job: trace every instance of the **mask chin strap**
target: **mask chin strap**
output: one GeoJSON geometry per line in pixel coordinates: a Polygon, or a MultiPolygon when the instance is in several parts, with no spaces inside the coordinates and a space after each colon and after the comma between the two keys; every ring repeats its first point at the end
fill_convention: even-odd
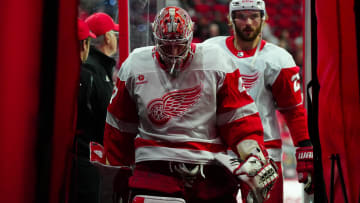
{"type": "Polygon", "coordinates": [[[193,55],[194,54],[192,50],[191,49],[185,53],[184,56],[178,57],[181,58],[181,62],[180,60],[176,60],[176,58],[173,58],[172,60],[172,64],[170,69],[169,70],[169,74],[173,77],[177,77],[179,73],[180,72],[182,67],[176,68],[176,65],[181,66],[181,65],[185,66],[187,63],[187,61],[191,60],[191,58],[193,55]]]}
{"type": "Polygon", "coordinates": [[[179,71],[173,72],[175,71],[175,67],[177,63],[178,62],[174,59],[173,58],[173,62],[171,67],[169,73],[171,76],[176,77],[177,76],[179,71]]]}

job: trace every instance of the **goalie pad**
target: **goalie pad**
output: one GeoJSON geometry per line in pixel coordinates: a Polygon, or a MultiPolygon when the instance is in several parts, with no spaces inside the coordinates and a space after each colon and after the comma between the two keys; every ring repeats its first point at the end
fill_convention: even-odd
{"type": "Polygon", "coordinates": [[[90,163],[96,167],[100,174],[101,179],[101,183],[100,189],[104,189],[100,191],[101,196],[108,196],[109,191],[113,193],[111,196],[113,196],[114,202],[119,202],[120,197],[124,201],[122,202],[127,202],[129,190],[128,185],[128,178],[132,175],[132,171],[131,167],[127,166],[116,166],[106,165],[106,159],[104,155],[104,149],[102,145],[98,143],[94,142],[90,142],[90,163]]]}
{"type": "Polygon", "coordinates": [[[185,203],[185,200],[181,198],[167,197],[154,196],[146,195],[136,195],[133,200],[132,203],[185,203]]]}
{"type": "Polygon", "coordinates": [[[225,154],[216,154],[215,159],[216,163],[222,166],[234,176],[232,177],[237,177],[237,180],[240,181],[241,188],[242,194],[246,200],[246,202],[254,202],[260,203],[264,201],[269,198],[269,193],[273,186],[275,182],[279,177],[277,173],[277,168],[275,164],[271,161],[265,165],[256,155],[250,155],[243,161],[225,154]]]}

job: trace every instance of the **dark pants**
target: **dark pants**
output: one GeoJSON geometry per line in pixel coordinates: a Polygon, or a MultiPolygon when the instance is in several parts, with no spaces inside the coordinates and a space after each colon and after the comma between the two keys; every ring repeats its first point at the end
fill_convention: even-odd
{"type": "Polygon", "coordinates": [[[98,170],[90,163],[88,159],[83,158],[79,157],[79,158],[73,160],[72,175],[71,179],[70,194],[70,203],[100,203],[100,176],[98,170]]]}
{"type": "Polygon", "coordinates": [[[129,184],[131,192],[131,197],[138,195],[151,195],[167,197],[174,197],[183,198],[188,203],[236,203],[236,197],[238,189],[236,182],[220,167],[215,165],[204,165],[203,174],[199,173],[194,177],[194,180],[191,185],[185,184],[186,180],[180,174],[173,170],[171,170],[171,164],[169,167],[169,162],[155,161],[150,161],[148,162],[142,162],[137,164],[134,171],[134,175],[130,179],[129,184]]]}

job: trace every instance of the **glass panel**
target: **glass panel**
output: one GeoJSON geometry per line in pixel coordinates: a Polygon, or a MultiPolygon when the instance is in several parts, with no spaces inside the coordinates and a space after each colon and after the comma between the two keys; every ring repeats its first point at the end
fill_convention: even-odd
{"type": "Polygon", "coordinates": [[[153,45],[154,43],[152,35],[152,31],[151,24],[153,21],[157,11],[157,0],[129,0],[129,4],[130,32],[130,49],[131,51],[135,48],[146,46],[153,45]]]}
{"type": "Polygon", "coordinates": [[[78,10],[79,8],[79,18],[83,19],[84,20],[90,15],[93,13],[98,12],[102,12],[106,13],[114,19],[114,22],[118,23],[118,5],[117,0],[80,0],[78,10]]]}

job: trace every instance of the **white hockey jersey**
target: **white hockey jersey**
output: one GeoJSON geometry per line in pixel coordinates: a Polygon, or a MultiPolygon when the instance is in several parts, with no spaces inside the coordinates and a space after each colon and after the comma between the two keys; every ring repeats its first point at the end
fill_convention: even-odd
{"type": "Polygon", "coordinates": [[[260,118],[254,102],[242,86],[239,72],[230,57],[214,45],[191,45],[194,54],[192,59],[176,78],[172,78],[161,66],[159,59],[153,46],[135,49],[121,66],[111,102],[108,108],[104,139],[104,147],[107,158],[111,165],[126,165],[131,164],[134,151],[136,162],[159,160],[201,164],[205,164],[212,160],[215,154],[225,152],[228,146],[233,147],[242,139],[255,139],[262,143],[263,131],[260,118]]]}
{"type": "Polygon", "coordinates": [[[265,145],[271,157],[276,161],[281,161],[281,141],[279,125],[276,116],[276,109],[286,113],[287,110],[292,109],[289,114],[288,120],[298,120],[296,125],[291,121],[289,126],[292,137],[295,143],[305,139],[309,139],[308,136],[305,112],[303,106],[302,95],[300,85],[299,67],[297,67],[291,55],[284,49],[280,47],[262,40],[260,46],[259,52],[255,55],[256,49],[248,51],[238,51],[233,44],[234,36],[220,36],[206,40],[204,44],[215,44],[220,46],[233,60],[239,70],[245,87],[254,100],[259,111],[264,129],[264,137],[265,145]]]}

